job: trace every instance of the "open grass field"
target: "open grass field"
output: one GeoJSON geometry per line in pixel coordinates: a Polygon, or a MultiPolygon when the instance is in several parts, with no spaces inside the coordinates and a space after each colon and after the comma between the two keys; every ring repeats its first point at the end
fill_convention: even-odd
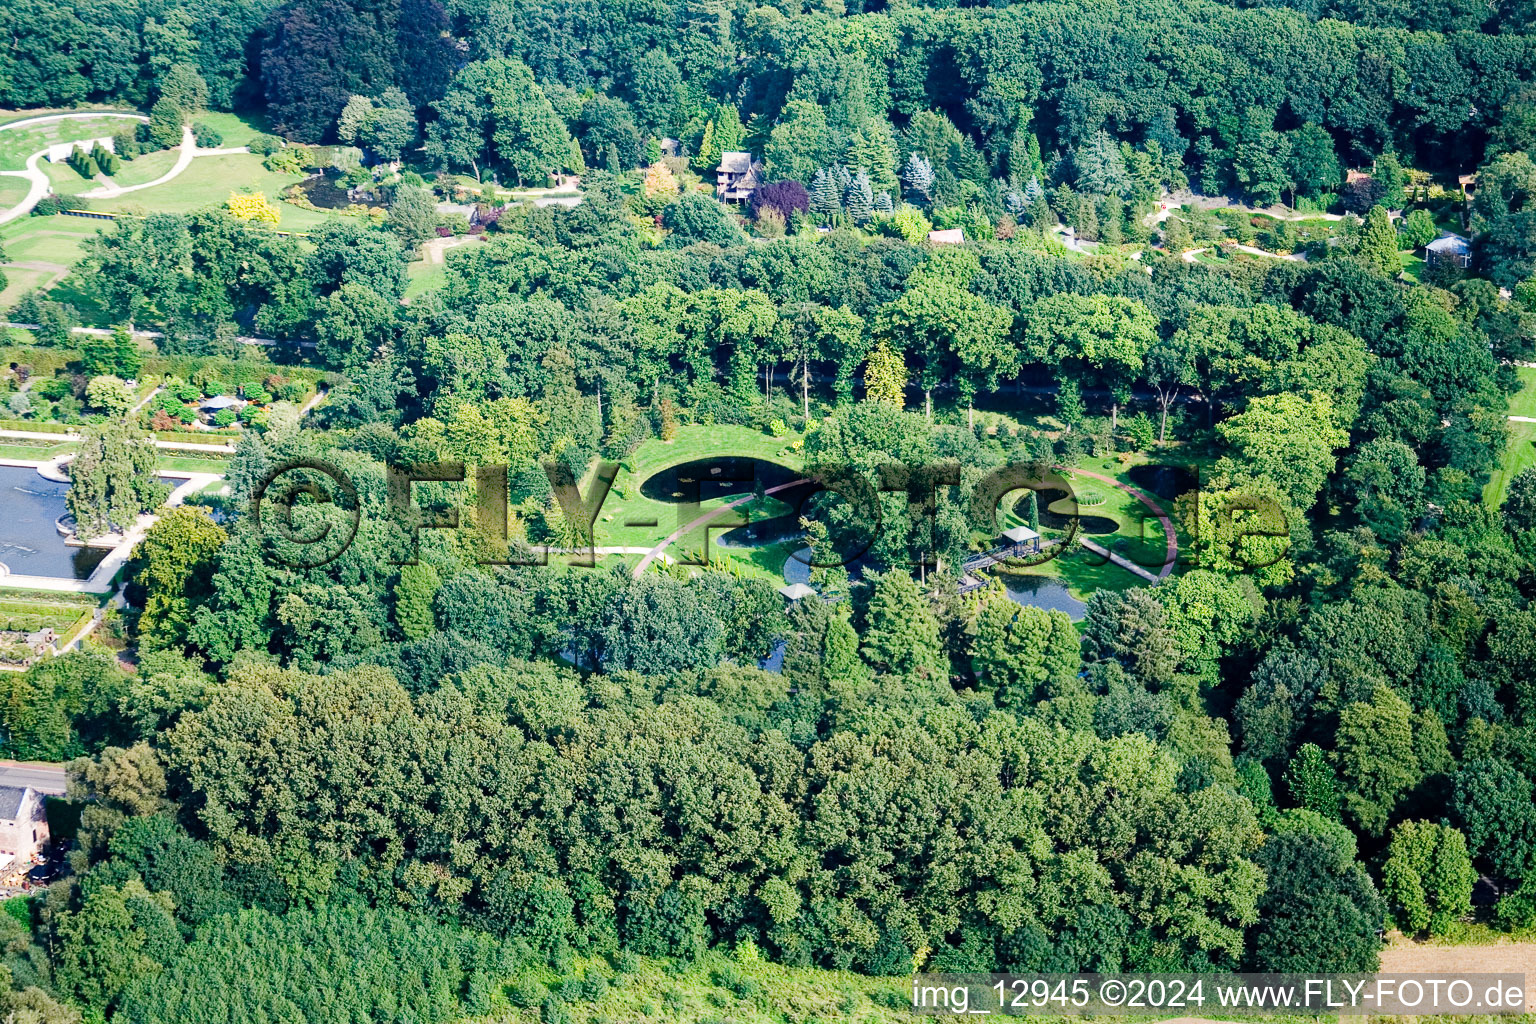
{"type": "MultiPolygon", "coordinates": [[[[446,282],[446,264],[418,260],[409,264],[407,268],[408,281],[404,296],[407,302],[440,287],[446,282]]],[[[290,208],[285,203],[283,209],[290,208]]]]}
{"type": "Polygon", "coordinates": [[[179,157],[179,150],[167,149],[144,154],[131,161],[123,161],[117,174],[113,175],[111,180],[119,186],[129,187],[154,181],[171,170],[179,157]]]}
{"type": "MultiPolygon", "coordinates": [[[[38,151],[60,142],[94,139],[110,136],[135,122],[127,118],[102,116],[47,122],[7,131],[0,132],[0,170],[19,170],[24,168],[27,158],[38,151]]],[[[33,116],[33,112],[22,116],[33,116]]]]}
{"type": "MultiPolygon", "coordinates": [[[[265,193],[269,201],[276,201],[283,189],[302,179],[301,175],[279,174],[265,170],[261,158],[249,153],[196,158],[179,176],[165,184],[115,197],[92,200],[92,210],[137,213],[145,211],[183,213],[224,204],[232,192],[245,188],[265,193]]],[[[281,218],[278,228],[289,230],[306,230],[324,221],[327,216],[278,202],[281,218]]]]}
{"type": "MultiPolygon", "coordinates": [[[[1536,464],[1536,423],[1509,422],[1509,440],[1500,465],[1484,489],[1484,504],[1493,508],[1500,507],[1507,493],[1510,481],[1521,471],[1536,464]]],[[[1516,367],[1523,389],[1510,398],[1509,415],[1536,418],[1536,368],[1516,367]]]]}
{"type": "MultiPolygon", "coordinates": [[[[728,456],[765,459],[796,469],[801,465],[798,455],[779,455],[795,438],[776,438],[750,428],[730,425],[688,425],[680,428],[672,442],[650,439],[625,461],[598,518],[597,539],[599,544],[615,546],[653,545],[677,527],[677,504],[650,500],[641,493],[640,486],[648,478],[662,469],[699,459],[728,456]],[[656,519],[657,527],[634,527],[624,525],[628,520],[656,519]]],[[[701,512],[717,506],[728,499],[717,499],[701,503],[701,512]]],[[[744,483],[739,496],[749,493],[753,485],[744,483]]]]}
{"type": "Polygon", "coordinates": [[[25,179],[3,175],[0,179],[0,208],[13,206],[25,198],[29,190],[29,184],[25,179]]]}

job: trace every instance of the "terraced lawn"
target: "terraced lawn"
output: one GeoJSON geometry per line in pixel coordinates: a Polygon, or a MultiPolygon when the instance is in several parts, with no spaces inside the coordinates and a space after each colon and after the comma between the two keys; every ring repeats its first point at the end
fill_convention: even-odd
{"type": "Polygon", "coordinates": [[[26,293],[38,288],[47,288],[57,278],[56,274],[47,271],[22,268],[7,265],[2,268],[6,278],[6,286],[0,293],[0,307],[8,308],[16,303],[26,293]]]}
{"type": "Polygon", "coordinates": [[[9,259],[14,262],[41,261],[68,266],[76,262],[83,256],[86,247],[99,230],[110,227],[110,222],[60,215],[46,218],[36,217],[22,218],[0,228],[0,237],[4,242],[9,259]]]}
{"type": "MultiPolygon", "coordinates": [[[[67,279],[70,268],[83,258],[92,237],[104,227],[110,227],[109,222],[61,215],[52,217],[25,217],[0,227],[0,240],[4,243],[10,262],[3,267],[9,283],[0,296],[0,306],[10,306],[30,289],[58,287],[67,279]]],[[[65,297],[89,314],[88,304],[76,297],[65,297]]]]}
{"type": "Polygon", "coordinates": [[[82,258],[89,241],[104,222],[64,216],[45,218],[26,217],[0,227],[0,240],[4,245],[10,262],[3,267],[8,283],[0,295],[0,306],[9,306],[31,289],[49,287],[63,279],[70,267],[82,258]]]}
{"type": "Polygon", "coordinates": [[[98,116],[87,118],[75,118],[41,123],[11,130],[0,131],[0,170],[19,170],[24,168],[27,158],[38,151],[60,142],[100,138],[110,136],[135,122],[127,118],[98,116]]]}

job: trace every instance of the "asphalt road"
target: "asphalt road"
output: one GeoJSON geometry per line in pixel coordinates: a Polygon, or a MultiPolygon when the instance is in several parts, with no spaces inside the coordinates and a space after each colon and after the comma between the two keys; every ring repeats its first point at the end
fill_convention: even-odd
{"type": "Polygon", "coordinates": [[[60,796],[65,794],[65,765],[37,762],[21,762],[0,760],[0,786],[30,787],[39,793],[60,796]]]}

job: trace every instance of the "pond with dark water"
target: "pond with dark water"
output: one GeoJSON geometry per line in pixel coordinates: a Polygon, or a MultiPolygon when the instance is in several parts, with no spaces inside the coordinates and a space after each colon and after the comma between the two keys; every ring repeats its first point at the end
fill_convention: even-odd
{"type": "Polygon", "coordinates": [[[0,560],[11,573],[83,580],[88,578],[108,552],[104,549],[68,547],[57,531],[56,522],[66,511],[67,484],[46,480],[33,469],[22,467],[0,467],[0,540],[0,560]]]}
{"type": "Polygon", "coordinates": [[[1134,486],[1156,497],[1171,501],[1180,495],[1199,488],[1200,478],[1197,470],[1187,467],[1151,464],[1144,464],[1129,468],[1124,474],[1134,486]]]}
{"type": "Polygon", "coordinates": [[[798,479],[799,474],[788,468],[765,460],[745,457],[721,457],[687,462],[655,472],[640,485],[641,493],[649,499],[668,503],[701,502],[732,495],[740,496],[752,493],[759,479],[765,490],[798,479]]]}
{"type": "Polygon", "coordinates": [[[336,184],[324,174],[300,182],[298,188],[313,205],[322,209],[344,209],[357,201],[351,198],[347,189],[336,184]]]}
{"type": "Polygon", "coordinates": [[[1086,603],[1072,596],[1065,582],[1056,577],[1032,575],[1006,575],[1002,577],[1009,598],[1019,604],[1064,612],[1075,622],[1084,618],[1086,603]]]}

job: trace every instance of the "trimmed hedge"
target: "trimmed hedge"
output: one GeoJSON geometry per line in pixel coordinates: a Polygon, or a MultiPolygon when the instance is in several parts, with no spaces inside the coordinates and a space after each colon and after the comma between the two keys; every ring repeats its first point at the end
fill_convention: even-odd
{"type": "Polygon", "coordinates": [[[0,419],[0,429],[11,430],[22,430],[41,433],[60,434],[66,434],[76,429],[68,425],[47,421],[18,420],[14,419],[0,419]]]}

